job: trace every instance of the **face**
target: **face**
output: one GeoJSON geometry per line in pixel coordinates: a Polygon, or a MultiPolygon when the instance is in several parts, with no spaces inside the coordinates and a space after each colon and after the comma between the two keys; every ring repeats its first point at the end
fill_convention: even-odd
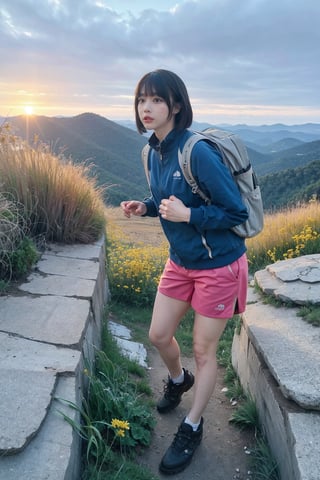
{"type": "Polygon", "coordinates": [[[175,115],[179,110],[178,108],[174,108],[171,118],[169,118],[169,108],[164,99],[156,95],[149,96],[141,94],[138,99],[138,111],[139,117],[144,126],[148,130],[154,130],[157,137],[160,140],[164,139],[167,134],[174,128],[175,115]]]}

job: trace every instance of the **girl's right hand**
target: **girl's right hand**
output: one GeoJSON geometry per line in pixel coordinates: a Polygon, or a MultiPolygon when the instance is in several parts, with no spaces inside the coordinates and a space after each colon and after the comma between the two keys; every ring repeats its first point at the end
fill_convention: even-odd
{"type": "Polygon", "coordinates": [[[130,219],[131,215],[137,216],[141,216],[145,214],[147,210],[146,206],[143,202],[139,201],[132,200],[128,201],[122,201],[120,205],[126,217],[130,219]]]}

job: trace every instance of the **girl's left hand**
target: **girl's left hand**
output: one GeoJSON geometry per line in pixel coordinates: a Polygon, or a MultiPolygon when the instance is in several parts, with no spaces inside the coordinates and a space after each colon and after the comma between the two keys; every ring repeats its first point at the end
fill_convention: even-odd
{"type": "Polygon", "coordinates": [[[159,208],[159,213],[163,219],[173,222],[189,222],[190,220],[191,211],[190,208],[186,207],[182,201],[173,195],[172,195],[167,199],[162,199],[159,208]]]}

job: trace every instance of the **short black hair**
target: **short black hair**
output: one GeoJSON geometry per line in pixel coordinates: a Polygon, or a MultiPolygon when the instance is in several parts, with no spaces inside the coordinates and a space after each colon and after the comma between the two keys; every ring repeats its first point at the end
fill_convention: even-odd
{"type": "Polygon", "coordinates": [[[135,116],[138,132],[142,134],[146,132],[145,128],[139,117],[138,108],[139,97],[143,95],[152,96],[156,95],[164,99],[169,109],[169,119],[172,116],[174,107],[179,105],[180,109],[178,113],[175,116],[175,128],[178,130],[183,130],[191,126],[193,118],[193,113],[188,93],[185,84],[178,75],[168,70],[158,69],[144,75],[139,82],[135,91],[135,116]]]}

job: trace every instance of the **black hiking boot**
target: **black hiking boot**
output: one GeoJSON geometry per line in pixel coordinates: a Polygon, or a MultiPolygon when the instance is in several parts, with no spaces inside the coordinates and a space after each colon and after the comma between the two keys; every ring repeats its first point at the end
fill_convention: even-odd
{"type": "Polygon", "coordinates": [[[182,394],[186,392],[193,386],[194,382],[194,377],[192,373],[187,370],[183,368],[184,374],[184,382],[180,384],[174,384],[169,376],[164,388],[164,394],[162,398],[157,405],[157,409],[159,413],[166,413],[170,411],[176,407],[181,401],[182,394]]]}
{"type": "Polygon", "coordinates": [[[202,439],[203,429],[203,417],[197,430],[198,431],[193,431],[192,427],[186,423],[182,422],[171,445],[165,453],[159,466],[159,470],[163,473],[169,475],[178,473],[184,470],[190,463],[196,449],[199,445],[202,439]]]}

